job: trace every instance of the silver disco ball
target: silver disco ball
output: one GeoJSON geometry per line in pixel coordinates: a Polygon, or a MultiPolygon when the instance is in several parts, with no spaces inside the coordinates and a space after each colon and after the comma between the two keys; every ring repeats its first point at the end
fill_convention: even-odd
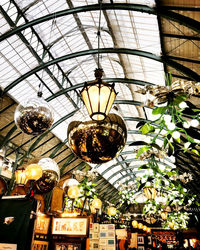
{"type": "Polygon", "coordinates": [[[42,168],[42,176],[36,183],[37,190],[41,193],[45,193],[51,191],[58,183],[60,179],[60,170],[56,162],[50,158],[43,158],[39,160],[37,164],[41,166],[42,168]]]}
{"type": "Polygon", "coordinates": [[[49,104],[41,97],[34,97],[36,98],[31,98],[22,102],[17,106],[14,117],[16,125],[25,133],[31,135],[38,135],[43,133],[50,128],[54,121],[53,114],[52,110],[49,104]]]}
{"type": "Polygon", "coordinates": [[[68,127],[68,139],[69,145],[72,150],[78,157],[87,162],[92,163],[99,164],[107,162],[118,156],[123,149],[126,143],[127,137],[127,131],[126,126],[123,119],[119,115],[112,113],[110,113],[105,120],[101,121],[94,121],[90,119],[86,121],[78,121],[76,120],[71,122],[68,127]]]}

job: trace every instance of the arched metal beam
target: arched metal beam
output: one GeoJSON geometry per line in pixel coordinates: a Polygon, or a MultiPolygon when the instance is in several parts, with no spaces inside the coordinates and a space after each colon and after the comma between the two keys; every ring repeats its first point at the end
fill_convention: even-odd
{"type": "MultiPolygon", "coordinates": [[[[155,15],[159,15],[167,19],[177,22],[182,25],[186,26],[195,31],[199,33],[200,33],[200,22],[188,17],[172,11],[169,11],[163,8],[153,8],[145,5],[117,3],[113,3],[111,4],[102,4],[102,10],[126,10],[133,11],[142,12],[155,15]]],[[[0,41],[4,41],[3,40],[28,28],[41,23],[57,18],[69,15],[76,14],[83,12],[99,10],[99,4],[95,4],[93,5],[89,5],[77,7],[72,9],[68,9],[56,12],[39,18],[31,21],[28,23],[19,26],[12,29],[5,33],[0,37],[0,41]]]]}
{"type": "MultiPolygon", "coordinates": [[[[135,177],[134,173],[130,173],[121,177],[117,180],[112,183],[113,187],[119,180],[119,182],[123,179],[132,175],[135,177]]],[[[135,179],[136,178],[132,179],[135,180],[135,179]]]]}
{"type": "MultiPolygon", "coordinates": [[[[118,78],[104,78],[103,81],[110,83],[110,82],[131,84],[136,85],[144,86],[149,85],[155,85],[155,84],[145,81],[138,80],[134,79],[118,78]]],[[[77,84],[73,86],[60,91],[59,91],[46,99],[46,101],[50,101],[66,93],[77,89],[80,88],[84,87],[85,82],[82,83],[78,84],[77,84]]]]}
{"type": "MultiPolygon", "coordinates": [[[[102,176],[105,175],[108,171],[121,164],[126,163],[130,163],[134,161],[141,161],[141,160],[133,158],[134,159],[127,159],[123,161],[118,162],[118,163],[113,165],[109,167],[101,173],[102,176]]],[[[133,170],[136,166],[137,167],[141,166],[141,164],[139,165],[135,165],[124,169],[124,170],[122,168],[121,170],[114,173],[107,179],[108,181],[117,174],[121,172],[125,170],[133,170]]],[[[154,161],[161,165],[165,166],[169,166],[167,164],[159,161],[154,161]]],[[[144,160],[144,162],[148,162],[148,160],[144,160]]]]}
{"type": "Polygon", "coordinates": [[[101,53],[99,54],[110,53],[117,53],[126,54],[144,57],[147,58],[163,63],[165,63],[188,76],[192,79],[196,81],[200,81],[200,77],[197,73],[186,67],[178,63],[163,56],[158,56],[149,52],[139,50],[123,48],[102,48],[100,49],[95,49],[76,52],[71,54],[59,57],[55,59],[42,64],[36,67],[23,75],[14,81],[5,88],[3,92],[5,93],[22,81],[34,74],[50,66],[60,62],[78,57],[94,54],[101,53]]]}
{"type": "MultiPolygon", "coordinates": [[[[130,167],[129,167],[124,170],[122,169],[116,172],[110,176],[109,177],[107,180],[109,181],[110,180],[116,175],[126,170],[134,170],[132,169],[137,168],[141,166],[142,165],[135,165],[130,167]]],[[[159,164],[164,166],[168,166],[168,165],[162,162],[157,161],[158,163],[159,164]]],[[[110,170],[107,171],[105,172],[108,172],[110,170]]],[[[111,169],[113,167],[109,168],[111,169]]],[[[142,169],[141,171],[143,171],[142,169]]]]}

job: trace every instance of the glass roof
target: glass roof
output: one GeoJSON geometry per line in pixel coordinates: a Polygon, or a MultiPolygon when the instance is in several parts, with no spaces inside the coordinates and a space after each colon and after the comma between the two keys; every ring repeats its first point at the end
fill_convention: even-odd
{"type": "MultiPolygon", "coordinates": [[[[99,18],[99,11],[88,11],[56,18],[56,12],[67,9],[99,3],[97,0],[68,1],[62,0],[52,1],[18,0],[12,1],[2,0],[1,4],[7,15],[0,13],[0,31],[1,35],[10,30],[15,24],[20,25],[55,12],[55,17],[48,21],[38,24],[4,40],[0,44],[0,86],[4,89],[28,72],[45,63],[77,52],[97,49],[97,30],[99,18]],[[17,4],[24,16],[18,16],[17,4]]],[[[161,55],[160,37],[157,16],[135,11],[119,10],[107,10],[102,12],[101,25],[101,35],[100,48],[123,48],[146,51],[157,55],[161,55]]],[[[7,91],[9,95],[18,102],[36,95],[39,85],[43,84],[43,95],[45,99],[63,89],[94,79],[94,70],[97,66],[97,55],[88,53],[81,56],[75,56],[70,59],[61,61],[29,75],[7,91]]],[[[142,163],[137,160],[132,148],[127,145],[135,140],[150,140],[145,136],[134,133],[137,122],[125,118],[132,117],[140,117],[146,119],[152,119],[150,109],[132,105],[118,105],[119,111],[126,121],[128,132],[127,144],[121,155],[112,161],[95,168],[112,184],[118,188],[118,180],[124,181],[133,178],[141,172],[136,169],[142,163]]],[[[115,53],[101,53],[99,62],[104,70],[104,78],[124,78],[145,81],[155,84],[164,85],[164,71],[162,63],[144,57],[127,54],[115,53]]],[[[74,90],[49,101],[55,113],[55,122],[74,111],[78,109],[77,114],[81,120],[85,115],[78,91],[74,90]]],[[[136,92],[138,85],[116,82],[117,100],[131,100],[143,102],[143,97],[136,92]]],[[[63,142],[67,136],[67,127],[70,119],[66,119],[51,131],[63,142]]],[[[117,0],[113,3],[122,3],[143,4],[153,7],[156,1],[151,0],[135,1],[127,0],[117,0]]],[[[104,0],[103,3],[109,3],[112,1],[104,0]]]]}

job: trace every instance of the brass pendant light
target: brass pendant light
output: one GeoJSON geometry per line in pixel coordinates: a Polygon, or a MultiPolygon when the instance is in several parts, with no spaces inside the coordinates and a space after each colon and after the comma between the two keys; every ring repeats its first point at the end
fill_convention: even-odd
{"type": "Polygon", "coordinates": [[[98,49],[97,64],[98,68],[95,71],[95,75],[96,79],[94,81],[90,82],[86,82],[84,87],[80,93],[81,93],[82,99],[86,107],[90,117],[92,120],[99,121],[104,120],[108,114],[111,108],[117,94],[114,88],[114,83],[111,85],[105,82],[101,79],[103,74],[103,69],[100,68],[99,55],[100,39],[101,35],[100,30],[101,16],[102,4],[102,0],[100,0],[100,6],[99,23],[97,35],[98,39],[98,49]]]}

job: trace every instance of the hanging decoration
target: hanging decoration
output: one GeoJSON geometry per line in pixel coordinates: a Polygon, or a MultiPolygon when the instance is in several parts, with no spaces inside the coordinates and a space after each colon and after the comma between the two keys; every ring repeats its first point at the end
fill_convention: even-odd
{"type": "Polygon", "coordinates": [[[86,168],[86,171],[76,170],[73,171],[73,174],[75,177],[79,182],[83,181],[84,178],[87,177],[88,181],[93,181],[98,175],[97,171],[93,168],[94,169],[88,170],[86,168]]]}
{"type": "Polygon", "coordinates": [[[167,220],[168,214],[168,212],[166,211],[162,211],[160,215],[162,216],[160,217],[164,220],[167,220]]]}
{"type": "Polygon", "coordinates": [[[171,77],[169,74],[169,79],[167,79],[169,84],[168,86],[158,86],[160,85],[154,86],[147,85],[143,88],[140,88],[137,92],[146,96],[149,97],[151,96],[155,98],[151,98],[147,99],[147,101],[146,105],[152,108],[156,104],[162,104],[168,102],[172,102],[176,98],[179,96],[187,95],[187,96],[199,94],[200,92],[200,84],[198,83],[194,83],[190,81],[186,82],[182,80],[178,80],[174,82],[173,83],[171,77]]]}
{"type": "Polygon", "coordinates": [[[41,134],[48,130],[52,125],[54,120],[52,108],[50,106],[42,97],[42,92],[38,92],[38,96],[34,98],[31,98],[20,103],[17,107],[14,116],[15,122],[18,127],[25,133],[31,135],[36,135],[36,136],[41,134]]]}
{"type": "Polygon", "coordinates": [[[105,82],[101,79],[103,74],[103,70],[99,68],[95,69],[95,74],[96,80],[95,80],[91,82],[86,82],[84,87],[82,91],[81,90],[81,95],[84,103],[88,111],[89,115],[92,120],[99,121],[104,120],[108,114],[111,108],[117,94],[114,89],[114,83],[111,85],[105,82]]]}
{"type": "Polygon", "coordinates": [[[117,94],[114,88],[114,83],[111,85],[105,82],[101,79],[103,75],[103,69],[100,68],[100,61],[99,50],[100,46],[101,30],[101,20],[102,4],[102,0],[100,0],[99,3],[100,4],[99,21],[97,36],[98,38],[98,47],[97,64],[98,68],[95,71],[95,80],[91,82],[86,82],[84,87],[81,92],[82,99],[86,107],[88,112],[91,119],[95,121],[100,121],[104,120],[107,116],[111,108],[117,94]]]}
{"type": "Polygon", "coordinates": [[[38,161],[38,163],[42,169],[42,176],[38,181],[37,179],[36,185],[38,192],[45,193],[46,193],[52,190],[58,183],[60,179],[60,170],[57,164],[53,159],[49,158],[43,158],[38,161]]]}
{"type": "Polygon", "coordinates": [[[144,193],[148,200],[155,200],[157,194],[157,190],[153,187],[145,187],[144,189],[144,193]]]}
{"type": "Polygon", "coordinates": [[[126,126],[123,120],[118,114],[111,113],[101,122],[92,121],[90,120],[85,122],[77,121],[73,121],[69,124],[68,129],[68,139],[69,145],[72,150],[78,157],[87,162],[99,164],[107,162],[118,156],[123,149],[126,143],[127,137],[127,131],[126,126]]]}

